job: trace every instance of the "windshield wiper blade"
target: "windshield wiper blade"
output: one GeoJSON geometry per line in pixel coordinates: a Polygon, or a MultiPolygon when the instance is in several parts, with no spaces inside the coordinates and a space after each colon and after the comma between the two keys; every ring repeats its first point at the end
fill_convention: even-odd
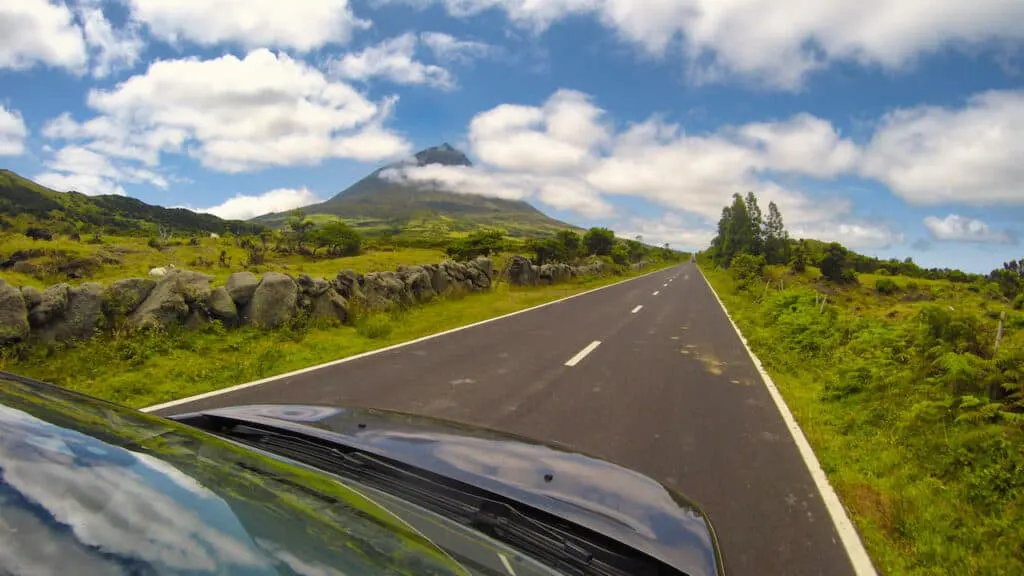
{"type": "Polygon", "coordinates": [[[431,472],[393,463],[388,460],[360,450],[289,430],[281,430],[258,424],[227,419],[233,425],[217,427],[214,432],[233,439],[306,464],[327,472],[350,478],[420,505],[453,520],[472,527],[568,574],[591,574],[613,576],[632,574],[662,573],[660,564],[652,563],[648,558],[620,552],[574,534],[561,526],[542,521],[482,489],[470,486],[458,487],[460,483],[431,472]]]}

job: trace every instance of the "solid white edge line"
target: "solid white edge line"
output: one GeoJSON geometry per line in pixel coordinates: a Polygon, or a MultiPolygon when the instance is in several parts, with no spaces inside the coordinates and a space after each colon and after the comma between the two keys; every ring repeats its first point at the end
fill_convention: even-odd
{"type": "Polygon", "coordinates": [[[508,559],[504,553],[498,552],[497,554],[506,570],[511,576],[517,576],[515,571],[513,569],[511,564],[508,559]]]}
{"type": "Polygon", "coordinates": [[[643,307],[643,305],[638,305],[633,309],[632,309],[631,313],[635,314],[640,311],[643,307]]]}
{"type": "Polygon", "coordinates": [[[432,334],[404,342],[346,357],[336,360],[257,380],[188,397],[146,407],[139,409],[143,412],[151,412],[210,398],[314,371],[397,349],[507,318],[526,313],[563,302],[628,282],[638,280],[664,271],[675,267],[671,266],[595,288],[576,294],[521,310],[432,334]]]}
{"type": "Polygon", "coordinates": [[[698,266],[698,272],[719,304],[750,357],[788,429],[829,513],[855,572],[859,576],[877,576],[877,572],[870,559],[857,532],[829,481],[806,438],[773,381],[758,358],[750,348],[745,337],[731,317],[727,309],[698,266]]]}
{"type": "Polygon", "coordinates": [[[589,344],[566,362],[565,361],[565,366],[574,367],[601,344],[601,342],[595,340],[589,344]]]}

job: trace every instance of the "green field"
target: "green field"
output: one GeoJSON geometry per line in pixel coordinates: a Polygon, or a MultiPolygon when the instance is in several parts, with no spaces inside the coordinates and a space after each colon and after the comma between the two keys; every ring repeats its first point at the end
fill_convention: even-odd
{"type": "Polygon", "coordinates": [[[1024,313],[1013,309],[992,285],[861,274],[858,286],[822,283],[816,268],[797,275],[780,266],[768,267],[759,283],[742,291],[729,272],[705,265],[704,272],[784,396],[856,526],[878,570],[887,575],[984,574],[1024,574],[1024,409],[1020,397],[1024,373],[1024,313]],[[992,355],[1001,312],[1008,314],[999,354],[992,355]],[[897,288],[892,294],[881,294],[875,284],[884,277],[893,280],[897,288]],[[990,394],[1002,386],[1004,398],[990,401],[990,394]],[[820,297],[829,297],[823,308],[820,297]]]}
{"type": "MultiPolygon", "coordinates": [[[[71,348],[46,349],[41,347],[0,352],[0,369],[56,383],[72,389],[134,407],[142,407],[278,374],[387,346],[537,305],[621,280],[618,276],[584,278],[560,285],[530,288],[512,288],[503,283],[490,292],[446,297],[424,305],[390,313],[376,313],[358,318],[352,326],[298,325],[272,332],[248,328],[227,331],[214,322],[197,331],[178,331],[105,335],[71,348]]],[[[646,271],[674,264],[667,261],[646,271]]]]}

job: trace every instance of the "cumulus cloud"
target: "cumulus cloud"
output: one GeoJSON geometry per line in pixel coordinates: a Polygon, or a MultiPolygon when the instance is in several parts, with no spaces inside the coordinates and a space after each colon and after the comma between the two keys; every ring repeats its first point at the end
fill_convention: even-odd
{"type": "Polygon", "coordinates": [[[383,127],[395,99],[372,102],[344,82],[329,80],[321,71],[286,55],[258,49],[242,58],[228,55],[208,60],[192,58],[154,61],[145,73],[135,75],[109,90],[91,90],[86,101],[99,115],[82,123],[65,114],[50,120],[41,131],[46,138],[66,140],[100,154],[155,167],[163,154],[187,154],[213,170],[234,173],[270,167],[314,164],[328,158],[376,160],[408,154],[408,141],[383,127]]]}
{"type": "Polygon", "coordinates": [[[790,237],[814,239],[829,242],[838,242],[852,249],[877,249],[886,248],[894,244],[902,244],[905,238],[904,234],[894,230],[887,224],[861,221],[845,221],[839,222],[809,223],[790,228],[790,237]]]}
{"type": "Polygon", "coordinates": [[[717,231],[705,223],[695,222],[676,213],[668,212],[659,218],[649,218],[633,217],[613,224],[612,227],[618,237],[635,238],[640,235],[644,242],[650,245],[659,245],[669,244],[672,249],[702,249],[708,246],[717,231]]]}
{"type": "Polygon", "coordinates": [[[918,57],[948,47],[986,46],[991,42],[1020,43],[1024,38],[1024,3],[1004,0],[935,3],[924,0],[907,0],[896,4],[887,0],[869,0],[853,3],[842,0],[826,0],[810,3],[803,0],[760,1],[668,0],[641,3],[634,0],[553,0],[545,2],[525,2],[521,0],[390,0],[420,6],[440,3],[455,17],[471,16],[490,9],[503,9],[512,23],[540,34],[556,21],[580,15],[591,15],[626,41],[655,56],[680,52],[694,80],[715,81],[738,76],[773,88],[798,89],[810,73],[838,60],[876,66],[899,71],[913,64],[918,57]]]}
{"type": "Polygon", "coordinates": [[[939,218],[935,216],[929,216],[924,219],[924,225],[934,239],[938,240],[998,244],[1007,244],[1014,243],[1014,237],[1006,232],[993,231],[988,224],[981,220],[950,213],[944,218],[939,218]]]}
{"type": "Polygon", "coordinates": [[[434,54],[435,58],[441,61],[458,62],[465,63],[493,54],[494,48],[488,44],[479,41],[461,40],[448,34],[435,32],[425,32],[420,34],[420,38],[423,44],[434,54]]]}
{"type": "Polygon", "coordinates": [[[145,45],[137,26],[130,24],[121,29],[117,29],[104,17],[99,0],[80,0],[78,7],[78,12],[82,25],[85,41],[93,57],[92,76],[99,78],[106,77],[112,73],[124,69],[129,69],[137,63],[145,45]]]}
{"type": "Polygon", "coordinates": [[[898,195],[914,204],[939,204],[952,202],[984,205],[1024,203],[1024,137],[1024,91],[987,91],[971,97],[963,108],[955,109],[926,106],[897,110],[885,116],[867,146],[861,168],[862,173],[885,183],[898,195]]]}
{"type": "Polygon", "coordinates": [[[187,41],[206,46],[224,43],[235,43],[249,48],[270,47],[290,48],[302,52],[307,52],[331,43],[347,43],[355,31],[370,27],[371,22],[355,17],[348,0],[291,0],[287,2],[276,0],[128,0],[133,19],[147,24],[152,35],[172,43],[187,41]]]}
{"type": "Polygon", "coordinates": [[[201,208],[196,211],[209,213],[225,219],[232,219],[245,220],[268,213],[281,212],[320,202],[318,197],[306,188],[294,189],[282,188],[273,190],[257,195],[248,195],[238,194],[218,205],[207,208],[201,208]]]}
{"type": "Polygon", "coordinates": [[[28,134],[28,130],[20,113],[15,110],[9,110],[0,103],[0,156],[16,156],[24,153],[24,140],[28,134]]]}
{"type": "MultiPolygon", "coordinates": [[[[765,176],[777,173],[823,177],[834,176],[853,168],[857,157],[856,145],[841,136],[827,121],[803,114],[778,122],[729,127],[710,134],[692,135],[655,117],[617,131],[608,115],[585,94],[561,89],[539,106],[504,104],[476,115],[469,124],[468,143],[480,164],[474,167],[448,166],[403,167],[389,172],[388,177],[443,186],[460,192],[516,199],[536,200],[557,209],[569,210],[590,218],[606,218],[616,215],[609,196],[629,196],[651,201],[671,211],[692,216],[685,227],[673,222],[659,222],[657,235],[689,241],[709,239],[708,231],[733,193],[753,190],[766,202],[775,200],[790,224],[811,223],[837,224],[851,212],[851,202],[845,198],[814,197],[783,187],[765,176]]],[[[867,231],[849,224],[846,235],[866,242],[867,231]]],[[[641,228],[641,224],[622,223],[622,229],[641,228]]]]}
{"type": "Polygon", "coordinates": [[[60,192],[74,191],[89,195],[126,195],[124,188],[113,180],[93,174],[77,173],[45,172],[35,176],[34,180],[44,186],[60,192]]]}
{"type": "Polygon", "coordinates": [[[81,29],[75,22],[71,10],[62,3],[52,3],[47,0],[15,0],[0,3],[0,69],[23,70],[38,64],[63,68],[77,72],[83,70],[88,60],[86,45],[81,29]]]}
{"type": "Polygon", "coordinates": [[[437,65],[427,64],[415,59],[418,37],[411,33],[407,33],[366,48],[359,52],[349,53],[328,63],[328,68],[331,74],[340,78],[363,81],[375,78],[384,78],[399,84],[423,84],[445,89],[454,88],[454,81],[448,70],[437,65]]]}
{"type": "Polygon", "coordinates": [[[149,169],[128,165],[120,161],[113,161],[105,155],[83,147],[71,145],[53,151],[50,158],[43,163],[50,170],[37,176],[36,180],[44,185],[59,191],[67,191],[72,190],[90,195],[109,194],[124,195],[125,191],[119,182],[147,183],[165,190],[168,186],[168,181],[161,175],[149,169]]]}

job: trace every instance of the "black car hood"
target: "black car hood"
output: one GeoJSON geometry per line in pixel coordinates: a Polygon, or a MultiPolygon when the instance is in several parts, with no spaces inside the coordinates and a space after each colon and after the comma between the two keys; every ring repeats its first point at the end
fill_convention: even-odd
{"type": "MultiPolygon", "coordinates": [[[[218,416],[294,430],[414,466],[496,493],[507,498],[550,513],[627,544],[686,573],[694,576],[720,574],[722,569],[715,536],[707,517],[696,504],[652,479],[637,472],[560,446],[460,423],[382,410],[339,407],[284,405],[250,405],[203,411],[204,416],[218,416]]],[[[174,417],[186,420],[196,414],[174,417]]]]}

